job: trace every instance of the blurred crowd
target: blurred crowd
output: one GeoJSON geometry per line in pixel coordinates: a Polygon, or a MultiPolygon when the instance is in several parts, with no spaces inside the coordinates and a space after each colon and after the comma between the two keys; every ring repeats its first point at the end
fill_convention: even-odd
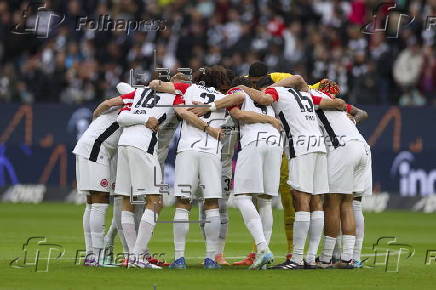
{"type": "MultiPolygon", "coordinates": [[[[163,0],[45,0],[45,10],[65,14],[65,21],[50,30],[47,38],[39,38],[31,33],[23,34],[10,33],[12,28],[23,21],[23,11],[28,11],[29,1],[11,0],[0,0],[0,102],[61,102],[71,104],[97,101],[114,95],[116,82],[129,80],[129,69],[144,70],[149,78],[154,67],[167,67],[174,71],[179,67],[189,67],[195,71],[204,65],[222,64],[232,69],[239,75],[247,74],[250,63],[260,59],[267,63],[270,71],[300,73],[310,84],[326,77],[341,84],[343,97],[352,103],[365,104],[436,105],[436,67],[435,44],[436,22],[431,16],[436,14],[436,0],[396,0],[396,11],[379,3],[391,1],[359,0],[346,1],[334,0],[219,0],[215,1],[163,0]],[[160,27],[149,26],[129,33],[121,29],[102,31],[91,29],[91,25],[77,29],[79,16],[86,16],[90,19],[98,19],[99,15],[109,15],[110,19],[160,21],[160,27]]],[[[28,12],[28,21],[39,12],[28,12]]]]}

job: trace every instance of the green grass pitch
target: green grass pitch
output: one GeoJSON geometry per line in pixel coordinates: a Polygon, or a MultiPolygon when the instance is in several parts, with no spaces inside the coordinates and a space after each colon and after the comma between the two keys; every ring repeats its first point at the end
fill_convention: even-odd
{"type": "MultiPolygon", "coordinates": [[[[49,203],[39,204],[10,204],[0,203],[0,289],[159,289],[298,289],[436,289],[436,262],[426,265],[426,250],[435,250],[436,257],[436,215],[419,213],[394,211],[376,214],[366,214],[366,234],[363,254],[373,254],[372,246],[381,236],[395,236],[398,243],[411,245],[416,253],[406,260],[406,255],[401,256],[398,272],[385,272],[385,266],[352,270],[250,271],[244,268],[231,266],[220,270],[211,271],[203,270],[200,264],[204,251],[204,245],[198,224],[191,224],[186,253],[189,269],[176,271],[165,269],[160,271],[116,268],[92,268],[74,265],[75,249],[84,249],[81,218],[84,206],[68,204],[49,203]],[[52,261],[47,272],[35,272],[33,267],[19,269],[8,266],[11,260],[22,255],[22,244],[31,236],[45,236],[48,242],[62,245],[66,250],[62,260],[52,261]]],[[[227,257],[242,257],[251,249],[251,239],[237,210],[231,208],[228,241],[225,252],[227,257]]],[[[169,260],[173,258],[172,229],[171,224],[157,224],[150,248],[152,252],[166,253],[169,260]]],[[[277,262],[281,262],[286,251],[286,243],[283,230],[282,211],[274,210],[274,230],[270,247],[274,254],[277,262]]],[[[165,208],[160,216],[160,220],[171,220],[173,209],[165,208]]],[[[116,249],[120,251],[120,244],[117,238],[116,249]]],[[[192,219],[197,218],[196,209],[194,209],[192,219]]]]}

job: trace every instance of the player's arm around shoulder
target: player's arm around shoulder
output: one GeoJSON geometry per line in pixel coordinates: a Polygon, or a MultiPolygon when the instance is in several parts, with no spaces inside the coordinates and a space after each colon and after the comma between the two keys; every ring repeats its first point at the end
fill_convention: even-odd
{"type": "Polygon", "coordinates": [[[364,110],[360,109],[353,105],[347,105],[347,113],[351,116],[355,123],[359,123],[366,120],[369,117],[367,112],[364,110]]]}
{"type": "Polygon", "coordinates": [[[220,128],[216,128],[210,127],[210,125],[199,118],[197,115],[183,107],[175,105],[174,108],[175,111],[178,116],[193,126],[204,132],[205,132],[211,136],[216,139],[221,139],[221,130],[220,128]]]}
{"type": "Polygon", "coordinates": [[[345,101],[341,99],[337,98],[334,99],[320,98],[321,100],[318,102],[313,99],[315,104],[318,105],[318,108],[324,110],[329,110],[346,111],[347,105],[345,101]]]}
{"type": "Polygon", "coordinates": [[[117,118],[117,120],[118,124],[122,127],[128,127],[136,125],[144,125],[148,122],[149,116],[142,114],[135,114],[133,113],[129,110],[124,110],[122,111],[121,111],[117,118]]]}
{"type": "Polygon", "coordinates": [[[249,95],[251,99],[260,105],[270,105],[274,102],[275,98],[274,96],[268,93],[263,92],[256,89],[247,87],[243,85],[237,87],[241,88],[245,93],[249,95]]]}
{"type": "Polygon", "coordinates": [[[281,130],[282,126],[280,121],[277,118],[262,114],[254,112],[241,110],[239,107],[234,107],[229,110],[230,115],[234,118],[241,122],[250,124],[257,123],[268,123],[272,125],[275,129],[281,130]]]}
{"type": "Polygon", "coordinates": [[[123,105],[123,101],[121,97],[122,96],[118,96],[104,101],[100,103],[94,111],[93,114],[93,120],[94,120],[98,117],[104,112],[108,110],[113,107],[117,106],[121,106],[123,105]]]}
{"type": "Polygon", "coordinates": [[[301,91],[307,92],[309,91],[309,87],[308,85],[302,76],[298,75],[293,75],[288,77],[287,77],[280,80],[274,83],[271,87],[282,87],[293,88],[297,89],[301,91]]]}
{"type": "Polygon", "coordinates": [[[236,92],[236,93],[227,94],[224,98],[215,101],[211,103],[207,106],[200,102],[193,102],[194,105],[198,106],[187,109],[196,115],[200,117],[206,114],[206,113],[230,107],[237,106],[241,105],[244,102],[245,98],[244,94],[236,92]]]}

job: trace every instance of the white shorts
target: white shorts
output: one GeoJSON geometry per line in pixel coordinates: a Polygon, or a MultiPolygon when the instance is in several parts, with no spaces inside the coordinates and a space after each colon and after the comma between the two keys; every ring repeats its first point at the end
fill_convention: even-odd
{"type": "Polygon", "coordinates": [[[326,153],[322,152],[312,152],[292,158],[289,163],[289,177],[288,184],[294,189],[303,192],[309,193],[313,195],[329,193],[327,166],[327,160],[326,153]]]}
{"type": "Polygon", "coordinates": [[[356,140],[352,140],[345,143],[345,145],[337,148],[328,153],[327,158],[328,167],[329,185],[330,193],[351,194],[355,193],[358,195],[371,195],[372,184],[371,161],[371,155],[369,146],[361,141],[356,140]]]}
{"type": "Polygon", "coordinates": [[[184,151],[177,154],[175,162],[175,196],[181,197],[190,198],[195,194],[200,186],[202,189],[204,199],[213,198],[222,198],[221,177],[221,164],[220,157],[214,154],[190,150],[188,151],[184,151]]]}
{"type": "Polygon", "coordinates": [[[263,141],[258,142],[254,141],[243,148],[238,154],[238,158],[235,171],[234,186],[234,193],[237,194],[251,193],[258,194],[266,194],[272,196],[278,196],[278,191],[280,180],[280,170],[283,150],[282,147],[270,145],[263,141]]]}
{"type": "Polygon", "coordinates": [[[132,146],[118,146],[118,159],[116,183],[115,190],[115,194],[126,196],[134,195],[132,196],[151,195],[156,195],[161,194],[159,185],[161,184],[162,176],[159,163],[156,157],[144,151],[132,146]]]}
{"type": "Polygon", "coordinates": [[[110,192],[111,181],[110,166],[91,161],[85,157],[76,155],[76,168],[77,190],[79,194],[84,194],[89,195],[91,191],[106,192],[110,192]]]}

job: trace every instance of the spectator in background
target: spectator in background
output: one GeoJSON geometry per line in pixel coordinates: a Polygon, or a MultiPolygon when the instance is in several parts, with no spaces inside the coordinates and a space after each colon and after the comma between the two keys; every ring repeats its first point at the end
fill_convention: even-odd
{"type": "Polygon", "coordinates": [[[367,62],[365,53],[363,51],[357,52],[354,56],[354,63],[352,71],[352,87],[351,102],[358,104],[371,104],[377,96],[377,92],[376,85],[377,84],[376,77],[375,64],[372,62],[367,62]]]}
{"type": "Polygon", "coordinates": [[[288,26],[283,32],[284,44],[284,56],[285,60],[291,62],[289,63],[294,64],[301,60],[303,56],[303,50],[301,38],[302,28],[301,23],[297,21],[292,21],[288,26]]]}
{"type": "Polygon", "coordinates": [[[385,38],[383,34],[379,33],[375,34],[371,37],[369,58],[373,63],[375,67],[376,91],[376,96],[378,96],[377,103],[382,104],[387,104],[391,103],[391,94],[393,86],[392,81],[393,54],[387,43],[385,42],[385,38]]]}
{"type": "Polygon", "coordinates": [[[436,62],[435,53],[429,45],[423,49],[424,65],[419,85],[427,101],[427,103],[431,104],[436,105],[436,62]]]}
{"type": "Polygon", "coordinates": [[[424,58],[420,44],[416,40],[415,38],[409,38],[407,48],[402,51],[394,63],[393,72],[395,80],[401,88],[402,92],[399,101],[399,105],[422,105],[426,104],[426,100],[420,93],[417,88],[420,76],[422,71],[424,58]]]}
{"type": "MultiPolygon", "coordinates": [[[[434,30],[425,30],[426,16],[436,14],[436,1],[410,0],[410,14],[416,18],[408,29],[403,31],[398,39],[384,37],[383,31],[368,35],[361,32],[361,27],[372,20],[372,10],[381,2],[374,0],[295,0],[291,1],[239,0],[103,0],[77,0],[65,1],[45,0],[48,8],[66,14],[65,22],[51,33],[49,39],[39,39],[29,35],[10,34],[9,28],[22,20],[22,11],[26,8],[28,1],[20,0],[10,1],[0,0],[0,102],[61,102],[72,104],[87,102],[97,102],[101,98],[115,94],[115,83],[128,80],[130,69],[145,71],[149,77],[153,67],[168,67],[174,72],[177,67],[190,67],[195,71],[204,65],[222,64],[232,68],[238,74],[247,74],[249,64],[260,58],[276,71],[287,71],[300,74],[311,82],[327,77],[341,84],[343,96],[368,104],[398,104],[399,98],[394,93],[401,90],[402,95],[400,104],[424,104],[426,100],[433,104],[435,85],[434,42],[435,34],[434,30]],[[90,22],[80,31],[75,30],[78,15],[88,16],[88,20],[98,20],[100,15],[109,15],[111,19],[162,21],[166,29],[126,32],[113,29],[107,31],[93,30],[90,22]],[[425,47],[415,49],[410,45],[411,38],[423,40],[425,47]],[[400,73],[405,67],[413,73],[400,73]],[[394,59],[397,72],[394,79],[394,59]],[[430,65],[423,67],[424,61],[430,65]],[[413,60],[406,55],[413,55],[413,60]],[[154,56],[156,49],[156,64],[154,56]]],[[[388,12],[389,4],[377,12],[381,22],[388,12]]],[[[396,33],[396,21],[390,21],[389,36],[396,33]]],[[[404,1],[397,3],[398,7],[408,9],[404,1]]]]}

